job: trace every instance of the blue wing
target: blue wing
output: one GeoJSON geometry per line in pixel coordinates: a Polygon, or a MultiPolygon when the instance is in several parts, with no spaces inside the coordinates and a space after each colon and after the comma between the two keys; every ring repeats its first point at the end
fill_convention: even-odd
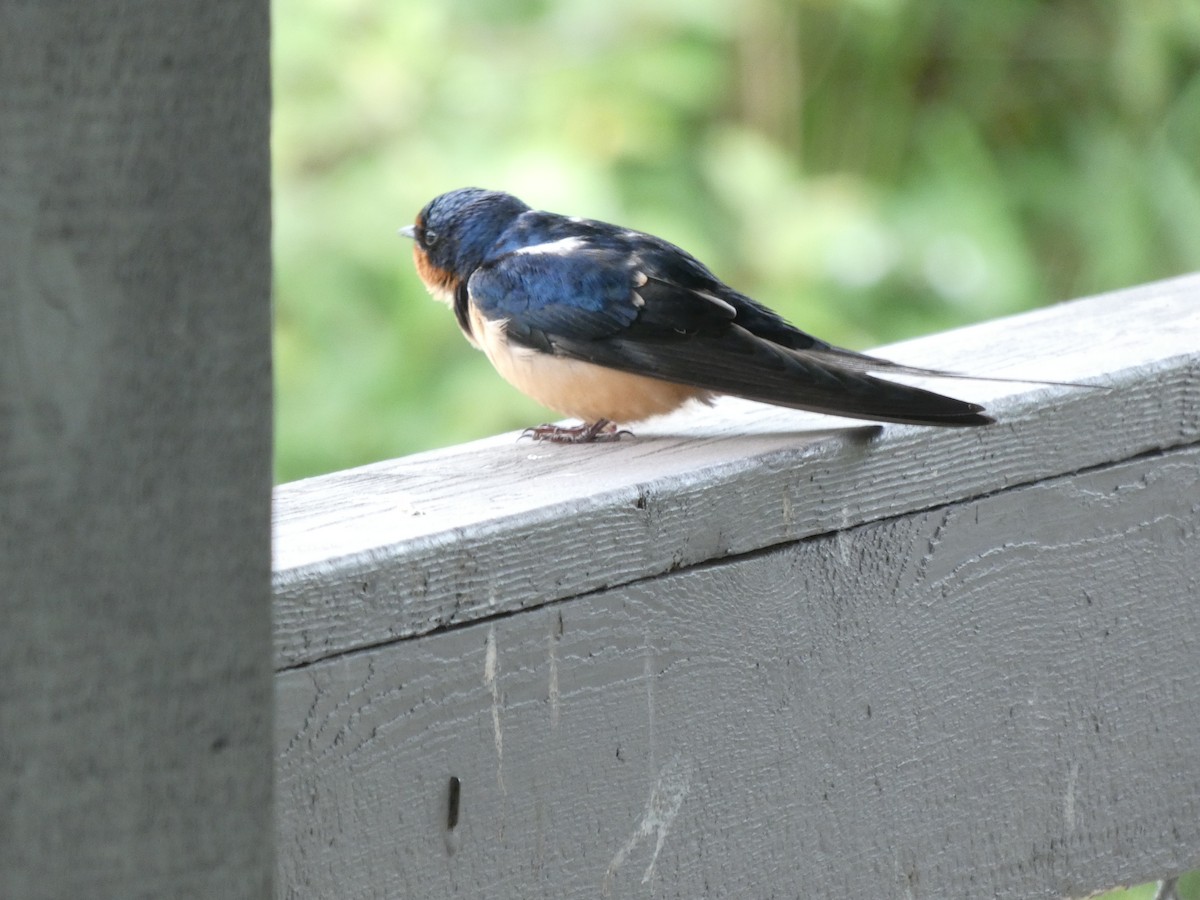
{"type": "Polygon", "coordinates": [[[537,222],[527,235],[510,235],[472,275],[467,286],[471,303],[488,319],[506,321],[506,339],[541,352],[783,406],[880,420],[944,424],[981,424],[987,420],[976,405],[866,375],[865,368],[905,368],[835,348],[791,326],[775,313],[727,287],[692,256],[660,239],[598,223],[553,218],[537,222]]]}
{"type": "Polygon", "coordinates": [[[663,283],[649,275],[643,259],[628,249],[575,238],[566,238],[522,249],[478,268],[468,282],[470,300],[488,319],[506,319],[509,339],[538,350],[576,355],[565,348],[622,336],[649,339],[655,336],[675,340],[706,330],[720,330],[737,316],[735,308],[715,296],[708,297],[685,290],[662,290],[663,283]]]}

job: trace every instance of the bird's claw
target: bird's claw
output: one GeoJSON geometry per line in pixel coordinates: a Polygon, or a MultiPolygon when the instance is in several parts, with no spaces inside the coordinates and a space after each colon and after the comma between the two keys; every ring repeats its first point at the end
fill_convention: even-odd
{"type": "Polygon", "coordinates": [[[623,435],[634,436],[631,431],[619,429],[608,419],[600,419],[595,422],[581,424],[577,426],[563,426],[549,423],[527,428],[522,432],[521,437],[539,441],[564,444],[569,444],[619,441],[623,435]]]}

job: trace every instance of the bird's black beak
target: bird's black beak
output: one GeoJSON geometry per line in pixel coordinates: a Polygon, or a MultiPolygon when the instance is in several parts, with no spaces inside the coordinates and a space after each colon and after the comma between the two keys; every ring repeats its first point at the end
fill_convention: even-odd
{"type": "Polygon", "coordinates": [[[408,225],[399,229],[398,232],[400,235],[414,240],[416,236],[414,225],[408,225]]]}

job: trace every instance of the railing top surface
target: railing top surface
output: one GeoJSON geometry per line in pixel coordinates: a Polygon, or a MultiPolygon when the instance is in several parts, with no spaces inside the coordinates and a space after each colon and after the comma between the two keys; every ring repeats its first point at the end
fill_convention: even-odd
{"type": "Polygon", "coordinates": [[[1200,276],[1194,275],[1060,305],[881,348],[879,354],[901,362],[998,377],[1080,382],[1104,386],[1099,390],[969,380],[928,382],[936,389],[985,404],[999,424],[981,429],[937,429],[895,425],[873,426],[725,398],[710,409],[695,407],[637,428],[635,439],[596,446],[546,446],[518,440],[515,433],[282,485],[274,497],[277,666],[285,668],[353,650],[661,574],[671,570],[951,502],[1200,440],[1200,276]]]}

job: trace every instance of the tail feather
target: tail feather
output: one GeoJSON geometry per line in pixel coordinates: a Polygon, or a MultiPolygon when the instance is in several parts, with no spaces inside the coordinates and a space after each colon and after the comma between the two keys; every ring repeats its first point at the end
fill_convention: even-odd
{"type": "Polygon", "coordinates": [[[980,405],[876,377],[856,366],[845,365],[834,355],[790,350],[756,336],[733,324],[718,335],[694,335],[684,341],[667,338],[660,340],[610,338],[603,341],[573,341],[556,337],[554,345],[555,352],[609,367],[697,387],[718,394],[727,394],[770,404],[840,416],[879,421],[951,427],[979,426],[994,423],[980,405]]]}
{"type": "Polygon", "coordinates": [[[954,371],[916,367],[869,355],[835,347],[797,351],[802,355],[853,371],[889,373],[934,378],[1024,384],[1087,389],[1104,389],[1100,385],[1011,377],[966,374],[954,371]]]}
{"type": "Polygon", "coordinates": [[[995,420],[986,414],[981,405],[912,386],[889,381],[870,375],[825,365],[817,378],[811,378],[811,369],[802,363],[804,379],[798,378],[785,388],[780,384],[726,383],[725,392],[746,398],[781,406],[843,416],[879,421],[950,427],[968,427],[992,424],[995,420]]]}

